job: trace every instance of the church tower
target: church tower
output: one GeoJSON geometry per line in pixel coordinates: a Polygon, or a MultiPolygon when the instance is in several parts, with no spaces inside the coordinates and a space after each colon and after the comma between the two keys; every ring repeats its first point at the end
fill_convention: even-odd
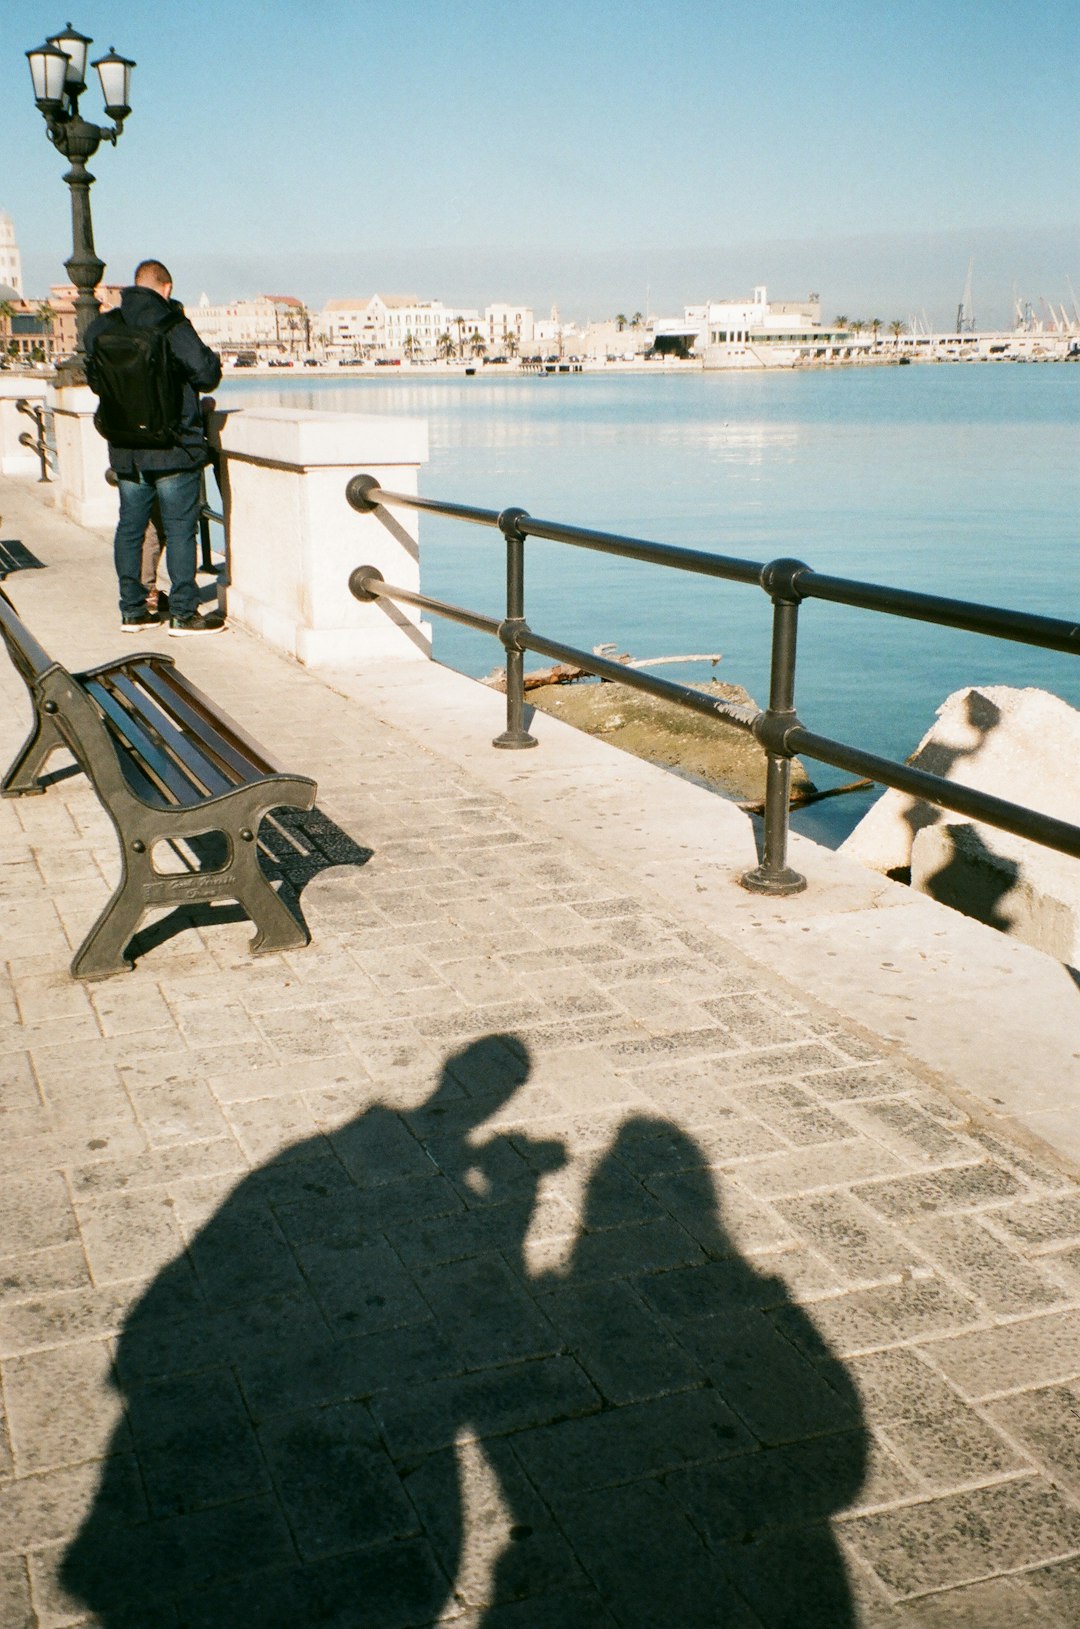
{"type": "Polygon", "coordinates": [[[0,285],[4,285],[14,290],[19,297],[23,296],[21,259],[12,218],[5,212],[0,209],[0,285]]]}

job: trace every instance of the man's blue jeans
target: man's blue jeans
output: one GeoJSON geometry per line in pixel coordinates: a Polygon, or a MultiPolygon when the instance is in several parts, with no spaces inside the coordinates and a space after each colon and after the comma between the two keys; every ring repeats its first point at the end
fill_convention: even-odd
{"type": "Polygon", "coordinates": [[[166,560],[170,583],[170,616],[185,619],[197,613],[199,595],[195,578],[197,555],[197,531],[202,498],[201,469],[162,474],[138,472],[134,477],[119,477],[120,514],[114,541],[114,555],[120,593],[121,615],[135,615],[146,608],[146,590],[141,580],[142,545],[155,496],[159,502],[166,543],[166,560]]]}

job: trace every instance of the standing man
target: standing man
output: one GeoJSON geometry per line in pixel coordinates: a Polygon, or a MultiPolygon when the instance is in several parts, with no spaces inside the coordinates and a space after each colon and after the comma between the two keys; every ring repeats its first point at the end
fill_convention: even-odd
{"type": "Polygon", "coordinates": [[[211,458],[198,393],[214,389],[221,380],[221,358],[204,344],[172,295],[172,276],[161,262],[150,259],[136,267],[133,286],[124,288],[119,309],[96,317],[86,332],[87,376],[101,403],[94,421],[109,443],[109,464],[118,477],[120,512],[114,544],[123,630],[138,632],[162,620],[148,607],[141,565],[143,541],[156,498],[166,537],[166,561],[171,583],[169,633],[174,636],[222,631],[226,624],[220,612],[199,616],[196,577],[197,533],[202,497],[201,472],[211,458]]]}

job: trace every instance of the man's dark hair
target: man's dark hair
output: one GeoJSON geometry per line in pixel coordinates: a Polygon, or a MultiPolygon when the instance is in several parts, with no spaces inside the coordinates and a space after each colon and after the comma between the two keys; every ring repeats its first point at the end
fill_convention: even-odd
{"type": "Polygon", "coordinates": [[[136,267],[134,275],[134,282],[136,286],[149,286],[160,289],[167,284],[171,285],[173,281],[171,274],[168,269],[161,261],[154,259],[148,259],[143,261],[136,267]]]}

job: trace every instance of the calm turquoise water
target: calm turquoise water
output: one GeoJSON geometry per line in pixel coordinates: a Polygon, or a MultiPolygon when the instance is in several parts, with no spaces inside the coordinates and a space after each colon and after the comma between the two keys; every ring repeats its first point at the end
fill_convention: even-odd
{"type": "MultiPolygon", "coordinates": [[[[1080,616],[1077,538],[1080,513],[1080,368],[1063,365],[959,365],[810,373],[438,378],[233,380],[219,392],[223,405],[255,402],[422,417],[428,420],[432,457],[420,476],[422,493],[495,509],[518,504],[537,516],[754,559],[795,554],[820,571],[1058,616],[1080,616]]],[[[811,602],[801,612],[797,701],[807,727],[898,759],[913,750],[945,695],[969,682],[1045,686],[1080,707],[1080,663],[1063,655],[811,602]]],[[[770,606],[762,592],[531,540],[527,547],[526,608],[533,629],[588,649],[608,640],[638,656],[720,651],[719,677],[743,684],[762,703],[768,696],[770,606]]],[[[432,595],[500,615],[504,591],[503,548],[498,533],[426,517],[422,521],[422,588],[432,595]]],[[[486,637],[435,620],[435,650],[439,659],[474,676],[501,664],[501,647],[486,637]]],[[[866,805],[844,797],[803,816],[804,828],[835,841],[866,805]]],[[[811,763],[818,785],[835,785],[843,776],[811,763]]],[[[665,670],[671,676],[706,677],[703,667],[665,670]]]]}

